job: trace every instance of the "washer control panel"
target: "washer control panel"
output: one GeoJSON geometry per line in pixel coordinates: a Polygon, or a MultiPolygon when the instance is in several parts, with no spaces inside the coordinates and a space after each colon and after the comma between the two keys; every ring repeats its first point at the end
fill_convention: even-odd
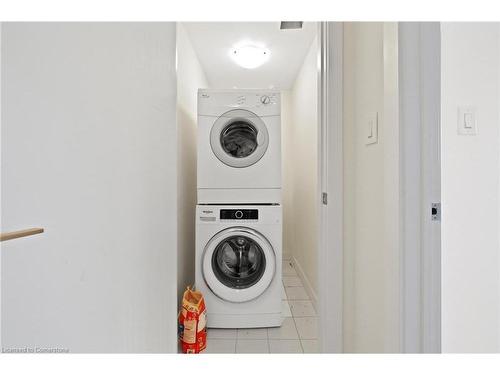
{"type": "Polygon", "coordinates": [[[256,209],[221,209],[220,212],[220,220],[258,220],[258,210],[256,209]]]}

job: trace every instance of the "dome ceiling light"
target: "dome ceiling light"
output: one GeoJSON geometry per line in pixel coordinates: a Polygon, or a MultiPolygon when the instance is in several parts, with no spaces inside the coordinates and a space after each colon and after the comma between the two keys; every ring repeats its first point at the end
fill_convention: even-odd
{"type": "Polygon", "coordinates": [[[262,65],[269,60],[270,56],[270,52],[267,48],[253,44],[249,43],[245,43],[234,47],[231,49],[229,54],[233,61],[240,66],[246,69],[254,69],[262,65]]]}

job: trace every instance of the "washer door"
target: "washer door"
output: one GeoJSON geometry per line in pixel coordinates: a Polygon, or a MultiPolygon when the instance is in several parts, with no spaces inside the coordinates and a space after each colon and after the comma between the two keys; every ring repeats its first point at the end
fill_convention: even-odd
{"type": "Polygon", "coordinates": [[[250,111],[244,110],[232,110],[225,113],[216,120],[211,130],[210,136],[211,148],[218,159],[225,164],[232,167],[242,168],[250,166],[259,161],[266,152],[269,142],[269,137],[267,129],[262,119],[250,111]]]}
{"type": "Polygon", "coordinates": [[[227,301],[234,302],[243,302],[251,300],[261,295],[271,283],[275,273],[275,256],[273,248],[267,239],[255,230],[243,227],[232,227],[218,233],[206,244],[202,260],[203,275],[207,284],[214,294],[227,301]]]}

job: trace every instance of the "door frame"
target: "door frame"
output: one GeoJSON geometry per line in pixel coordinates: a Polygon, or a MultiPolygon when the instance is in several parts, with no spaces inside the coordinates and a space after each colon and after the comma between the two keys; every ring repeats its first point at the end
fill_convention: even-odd
{"type": "Polygon", "coordinates": [[[432,220],[431,210],[432,204],[441,202],[440,119],[441,95],[440,78],[441,39],[440,24],[436,22],[400,22],[399,27],[399,69],[400,123],[400,162],[401,240],[401,280],[400,293],[401,307],[400,312],[401,320],[400,335],[401,351],[408,353],[441,353],[441,227],[440,220],[432,220]]]}
{"type": "MultiPolygon", "coordinates": [[[[395,276],[399,293],[399,337],[393,337],[400,352],[414,352],[437,353],[441,351],[441,222],[431,220],[431,203],[441,202],[440,121],[440,23],[397,23],[397,61],[398,67],[396,108],[399,122],[399,206],[397,214],[399,218],[399,273],[395,276]]],[[[343,353],[343,128],[343,22],[320,22],[318,28],[319,47],[318,58],[318,200],[319,223],[318,274],[319,345],[320,352],[343,353]],[[326,202],[322,201],[326,192],[326,202]]]]}
{"type": "Polygon", "coordinates": [[[320,352],[329,353],[343,353],[343,128],[343,22],[318,22],[318,29],[319,48],[318,53],[318,209],[319,219],[318,276],[319,344],[320,352]]]}

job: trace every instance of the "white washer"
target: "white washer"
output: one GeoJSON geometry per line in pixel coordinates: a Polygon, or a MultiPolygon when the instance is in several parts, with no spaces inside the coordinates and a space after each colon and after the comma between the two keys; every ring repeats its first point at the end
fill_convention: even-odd
{"type": "Polygon", "coordinates": [[[203,293],[207,309],[207,326],[215,328],[247,328],[280,326],[283,320],[281,312],[282,233],[282,208],[278,205],[198,205],[196,224],[196,288],[203,293]]]}
{"type": "Polygon", "coordinates": [[[225,203],[281,203],[281,99],[279,91],[259,90],[198,90],[198,148],[197,169],[198,203],[210,204],[225,203]]]}

